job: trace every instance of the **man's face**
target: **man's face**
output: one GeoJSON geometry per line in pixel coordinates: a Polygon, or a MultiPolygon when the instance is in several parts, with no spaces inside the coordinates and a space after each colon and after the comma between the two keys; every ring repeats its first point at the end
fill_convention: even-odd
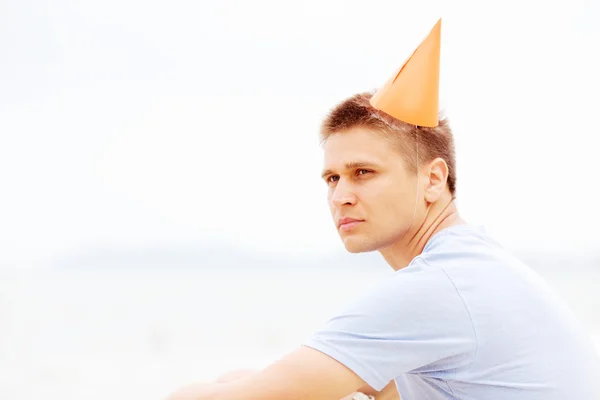
{"type": "Polygon", "coordinates": [[[397,243],[410,228],[414,218],[416,198],[416,176],[407,170],[403,159],[399,151],[393,148],[391,142],[369,128],[355,128],[329,136],[324,145],[324,172],[323,177],[328,186],[328,202],[333,219],[339,234],[347,250],[352,253],[380,250],[397,243]]]}

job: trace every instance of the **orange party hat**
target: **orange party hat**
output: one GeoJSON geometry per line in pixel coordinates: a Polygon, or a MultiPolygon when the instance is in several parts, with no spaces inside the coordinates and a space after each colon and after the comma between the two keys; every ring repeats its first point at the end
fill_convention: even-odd
{"type": "Polygon", "coordinates": [[[441,34],[441,17],[428,35],[403,65],[371,98],[370,103],[373,107],[388,114],[397,119],[417,126],[434,127],[438,125],[440,58],[441,34]]]}

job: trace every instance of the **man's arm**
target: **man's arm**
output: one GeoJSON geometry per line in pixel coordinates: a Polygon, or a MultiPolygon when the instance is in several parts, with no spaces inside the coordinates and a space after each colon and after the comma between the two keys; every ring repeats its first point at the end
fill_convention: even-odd
{"type": "MultiPolygon", "coordinates": [[[[400,398],[394,380],[391,380],[381,391],[377,391],[368,385],[365,385],[359,388],[357,391],[363,393],[367,395],[371,395],[375,397],[375,400],[400,400],[400,398]]],[[[341,399],[344,400],[348,400],[352,398],[351,394],[347,399],[341,399]]]]}
{"type": "Polygon", "coordinates": [[[254,374],[230,382],[205,385],[189,388],[168,398],[168,400],[304,400],[337,400],[343,398],[366,384],[362,379],[349,369],[334,359],[318,351],[308,347],[303,346],[268,367],[254,374]]]}

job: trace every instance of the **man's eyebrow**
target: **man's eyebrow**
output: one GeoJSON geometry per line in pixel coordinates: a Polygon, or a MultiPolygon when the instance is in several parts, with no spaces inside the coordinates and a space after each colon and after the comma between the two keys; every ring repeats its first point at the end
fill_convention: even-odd
{"type": "MultiPolygon", "coordinates": [[[[356,161],[354,162],[350,162],[345,164],[345,169],[348,170],[360,168],[371,167],[375,166],[376,164],[372,162],[362,161],[356,161]]],[[[333,174],[332,170],[326,169],[328,170],[324,170],[322,174],[322,178],[324,178],[329,175],[333,174]]]]}

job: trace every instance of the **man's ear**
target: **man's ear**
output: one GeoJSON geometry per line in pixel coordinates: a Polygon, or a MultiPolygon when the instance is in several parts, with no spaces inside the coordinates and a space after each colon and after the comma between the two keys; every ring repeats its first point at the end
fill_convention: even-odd
{"type": "Polygon", "coordinates": [[[442,158],[436,158],[428,164],[425,170],[426,185],[424,194],[425,196],[425,200],[432,203],[438,200],[441,196],[446,188],[449,171],[447,164],[442,158]]]}

